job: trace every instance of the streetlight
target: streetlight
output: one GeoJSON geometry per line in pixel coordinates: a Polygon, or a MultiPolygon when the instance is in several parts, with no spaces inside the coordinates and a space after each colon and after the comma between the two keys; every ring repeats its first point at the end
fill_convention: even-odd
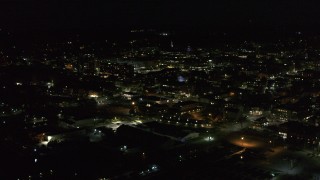
{"type": "Polygon", "coordinates": [[[241,137],[242,145],[243,147],[244,143],[243,140],[244,142],[244,137],[241,137]]]}
{"type": "Polygon", "coordinates": [[[274,147],[274,141],[271,141],[270,139],[269,143],[273,145],[271,146],[274,147]]]}

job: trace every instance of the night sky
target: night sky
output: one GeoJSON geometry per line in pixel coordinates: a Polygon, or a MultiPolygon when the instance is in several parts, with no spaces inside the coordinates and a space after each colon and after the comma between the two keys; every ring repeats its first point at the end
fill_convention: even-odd
{"type": "Polygon", "coordinates": [[[320,2],[314,1],[290,0],[193,0],[184,1],[164,0],[89,0],[84,1],[76,0],[0,0],[0,27],[16,31],[40,31],[55,31],[71,29],[103,29],[107,31],[119,30],[126,28],[151,28],[174,29],[203,30],[203,29],[214,30],[230,30],[234,31],[249,30],[256,31],[274,29],[316,31],[320,29],[320,13],[319,8],[320,2]]]}

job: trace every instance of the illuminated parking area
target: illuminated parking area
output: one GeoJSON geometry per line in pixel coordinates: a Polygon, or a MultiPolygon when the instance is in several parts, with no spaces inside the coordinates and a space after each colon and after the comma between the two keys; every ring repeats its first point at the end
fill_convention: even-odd
{"type": "Polygon", "coordinates": [[[227,140],[232,144],[243,147],[248,148],[265,148],[270,147],[269,140],[270,142],[270,140],[255,136],[250,135],[246,135],[239,133],[234,133],[228,136],[230,137],[227,137],[227,140]]]}

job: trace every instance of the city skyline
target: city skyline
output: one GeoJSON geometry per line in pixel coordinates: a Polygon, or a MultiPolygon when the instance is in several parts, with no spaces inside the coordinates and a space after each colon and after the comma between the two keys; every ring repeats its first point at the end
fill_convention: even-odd
{"type": "Polygon", "coordinates": [[[283,0],[257,1],[216,0],[184,1],[154,0],[112,0],[108,1],[98,0],[43,1],[31,0],[1,0],[0,5],[0,154],[1,164],[0,179],[96,180],[149,179],[198,179],[320,179],[320,42],[318,11],[320,3],[283,0]]]}

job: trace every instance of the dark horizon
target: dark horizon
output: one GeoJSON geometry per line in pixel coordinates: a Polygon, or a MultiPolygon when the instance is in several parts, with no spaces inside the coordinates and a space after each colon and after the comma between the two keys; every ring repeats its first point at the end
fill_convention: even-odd
{"type": "Polygon", "coordinates": [[[20,33],[50,33],[70,31],[76,31],[101,32],[99,31],[114,32],[137,28],[150,28],[191,32],[195,31],[232,32],[248,32],[252,33],[256,32],[271,31],[279,32],[296,31],[317,32],[320,27],[320,22],[318,8],[320,3],[314,1],[310,2],[288,1],[287,0],[262,2],[251,1],[239,2],[234,0],[226,1],[213,1],[203,0],[199,2],[189,1],[182,2],[178,1],[173,2],[168,0],[149,0],[131,1],[127,0],[117,1],[82,1],[74,0],[66,2],[62,1],[10,0],[2,0],[0,3],[0,14],[1,28],[20,33]]]}

